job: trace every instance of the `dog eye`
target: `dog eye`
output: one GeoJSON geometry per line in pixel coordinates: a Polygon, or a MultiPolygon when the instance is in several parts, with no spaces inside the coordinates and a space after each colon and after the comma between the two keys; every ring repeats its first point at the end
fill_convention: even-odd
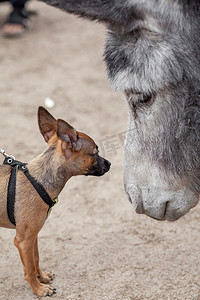
{"type": "Polygon", "coordinates": [[[99,151],[95,153],[90,153],[89,155],[93,157],[98,156],[99,151]]]}
{"type": "Polygon", "coordinates": [[[95,157],[93,156],[97,156],[99,152],[98,147],[96,144],[94,151],[96,149],[95,153],[92,153],[88,155],[95,157]]]}

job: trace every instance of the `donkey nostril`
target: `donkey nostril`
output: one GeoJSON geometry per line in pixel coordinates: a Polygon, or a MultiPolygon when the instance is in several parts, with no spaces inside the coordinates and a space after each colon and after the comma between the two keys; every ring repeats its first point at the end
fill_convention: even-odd
{"type": "Polygon", "coordinates": [[[169,201],[167,201],[165,205],[164,214],[164,218],[166,216],[167,210],[169,203],[169,201]]]}

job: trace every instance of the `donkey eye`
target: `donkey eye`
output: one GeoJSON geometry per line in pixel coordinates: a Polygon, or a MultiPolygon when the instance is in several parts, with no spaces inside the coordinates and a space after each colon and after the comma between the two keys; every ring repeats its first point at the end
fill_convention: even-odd
{"type": "Polygon", "coordinates": [[[153,95],[140,95],[142,96],[138,98],[138,103],[142,104],[146,104],[150,102],[151,102],[151,101],[153,97],[153,95]]]}
{"type": "Polygon", "coordinates": [[[131,106],[135,107],[140,104],[142,105],[149,104],[153,102],[155,98],[155,94],[153,93],[149,94],[139,93],[134,93],[134,91],[132,90],[126,90],[125,93],[127,97],[128,101],[131,105],[131,106]]]}
{"type": "Polygon", "coordinates": [[[136,95],[135,104],[142,107],[145,106],[150,106],[154,101],[156,97],[155,93],[147,94],[141,94],[143,93],[139,94],[136,95]]]}

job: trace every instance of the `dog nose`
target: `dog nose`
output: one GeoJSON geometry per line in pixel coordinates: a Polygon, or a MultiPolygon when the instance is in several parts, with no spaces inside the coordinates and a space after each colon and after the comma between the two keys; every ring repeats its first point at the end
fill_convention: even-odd
{"type": "Polygon", "coordinates": [[[109,171],[111,164],[108,160],[107,160],[105,160],[105,165],[108,169],[109,171]]]}

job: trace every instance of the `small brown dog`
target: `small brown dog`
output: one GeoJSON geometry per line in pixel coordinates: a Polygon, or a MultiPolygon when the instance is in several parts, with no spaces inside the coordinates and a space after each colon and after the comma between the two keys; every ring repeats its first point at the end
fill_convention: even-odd
{"type": "MultiPolygon", "coordinates": [[[[84,133],[78,132],[66,122],[60,119],[56,120],[45,108],[39,106],[38,113],[38,122],[40,131],[48,145],[48,149],[25,166],[33,179],[43,187],[51,199],[55,199],[59,194],[70,177],[77,175],[89,175],[100,176],[109,170],[111,163],[98,155],[98,149],[94,141],[84,133]]],[[[8,228],[16,228],[16,235],[14,241],[15,246],[18,248],[24,271],[24,277],[30,285],[34,293],[39,296],[50,296],[55,293],[55,289],[47,284],[54,278],[51,273],[41,271],[39,265],[38,238],[38,234],[46,220],[49,207],[43,200],[34,187],[23,172],[18,171],[16,178],[15,203],[13,212],[16,226],[11,223],[8,216],[7,207],[7,203],[8,183],[11,177],[12,167],[4,164],[0,166],[0,226],[8,228]]]]}

